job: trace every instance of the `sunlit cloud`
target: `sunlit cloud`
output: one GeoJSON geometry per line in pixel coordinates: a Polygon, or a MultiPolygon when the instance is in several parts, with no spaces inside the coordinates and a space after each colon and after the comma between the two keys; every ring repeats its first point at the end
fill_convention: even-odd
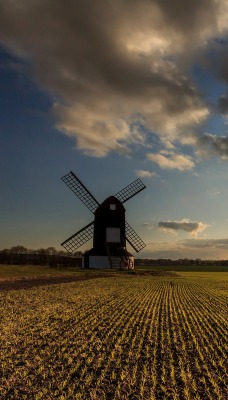
{"type": "Polygon", "coordinates": [[[152,178],[157,178],[158,176],[158,174],[157,173],[146,170],[135,170],[136,174],[137,177],[152,178]]]}
{"type": "Polygon", "coordinates": [[[155,163],[160,166],[159,167],[163,169],[167,169],[171,170],[176,169],[181,171],[192,170],[195,166],[195,164],[191,157],[187,155],[181,154],[177,154],[173,153],[165,155],[160,153],[156,153],[156,154],[152,153],[148,153],[147,155],[147,159],[155,163]]]}
{"type": "MultiPolygon", "coordinates": [[[[157,136],[165,148],[174,149],[174,142],[198,147],[197,140],[191,140],[191,133],[195,127],[198,133],[199,127],[212,113],[188,71],[198,55],[205,59],[212,47],[213,39],[225,35],[228,30],[228,4],[222,0],[208,0],[205,7],[205,0],[192,0],[184,5],[178,0],[170,2],[160,0],[133,2],[122,0],[99,2],[91,0],[85,1],[65,2],[58,0],[23,1],[23,6],[18,2],[2,0],[0,6],[0,43],[11,52],[26,61],[26,72],[30,69],[30,75],[42,89],[49,93],[53,101],[53,111],[56,118],[56,125],[59,130],[73,139],[78,149],[89,156],[103,157],[113,151],[126,155],[130,154],[134,144],[146,146],[148,140],[145,131],[157,136]],[[134,127],[138,117],[141,121],[136,135],[134,127]]],[[[175,169],[185,171],[194,168],[194,161],[188,156],[181,154],[170,157],[155,153],[149,157],[162,168],[175,169]]],[[[220,49],[216,72],[219,79],[227,81],[227,49],[220,49]]],[[[207,145],[217,156],[225,158],[227,154],[227,144],[225,139],[212,139],[207,145]]],[[[227,97],[219,99],[218,107],[224,115],[227,110],[227,97]]]]}
{"type": "Polygon", "coordinates": [[[109,152],[114,150],[123,154],[129,154],[130,150],[126,143],[127,143],[130,133],[128,124],[122,119],[116,119],[106,110],[98,106],[93,110],[92,108],[88,109],[81,105],[67,107],[56,104],[54,107],[55,114],[57,114],[59,121],[57,125],[58,129],[65,132],[69,137],[74,138],[76,132],[77,148],[84,151],[84,153],[91,156],[100,157],[106,156],[109,152]]]}

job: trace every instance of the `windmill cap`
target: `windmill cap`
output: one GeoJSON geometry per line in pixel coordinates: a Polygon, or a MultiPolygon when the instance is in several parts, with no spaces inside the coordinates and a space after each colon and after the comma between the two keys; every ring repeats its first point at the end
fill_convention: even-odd
{"type": "Polygon", "coordinates": [[[104,207],[108,207],[111,205],[109,204],[114,204],[120,209],[125,210],[125,208],[121,202],[122,201],[118,200],[115,196],[110,196],[104,200],[100,205],[98,208],[98,210],[101,206],[102,208],[104,207]]]}

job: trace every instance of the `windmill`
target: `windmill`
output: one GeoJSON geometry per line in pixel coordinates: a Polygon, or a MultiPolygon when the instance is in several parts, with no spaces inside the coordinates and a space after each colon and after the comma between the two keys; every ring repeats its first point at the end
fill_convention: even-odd
{"type": "Polygon", "coordinates": [[[123,204],[127,201],[146,188],[142,181],[138,178],[113,196],[108,197],[100,204],[75,174],[71,171],[66,175],[61,178],[63,181],[84,204],[94,215],[94,220],[66,240],[61,244],[68,252],[73,253],[81,246],[93,237],[93,248],[85,253],[83,257],[83,268],[115,268],[120,267],[128,269],[134,268],[134,257],[126,249],[126,241],[130,244],[135,251],[138,252],[143,249],[146,245],[125,219],[125,209],[123,204]]]}

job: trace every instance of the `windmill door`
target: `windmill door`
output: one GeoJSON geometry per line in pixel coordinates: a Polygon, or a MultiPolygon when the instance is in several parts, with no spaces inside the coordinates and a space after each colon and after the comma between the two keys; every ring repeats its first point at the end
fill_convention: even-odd
{"type": "Polygon", "coordinates": [[[120,228],[116,227],[106,227],[106,242],[111,243],[120,243],[120,228]]]}

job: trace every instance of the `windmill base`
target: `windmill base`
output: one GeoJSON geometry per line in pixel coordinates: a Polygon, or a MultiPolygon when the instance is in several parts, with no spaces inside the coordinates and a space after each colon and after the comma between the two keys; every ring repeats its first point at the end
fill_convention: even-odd
{"type": "Polygon", "coordinates": [[[132,255],[127,257],[124,262],[123,258],[115,256],[116,257],[111,257],[111,262],[109,257],[105,255],[88,255],[83,257],[82,267],[85,268],[89,268],[94,269],[92,268],[101,269],[111,269],[109,268],[118,269],[122,268],[125,269],[134,269],[134,258],[132,255]]]}

